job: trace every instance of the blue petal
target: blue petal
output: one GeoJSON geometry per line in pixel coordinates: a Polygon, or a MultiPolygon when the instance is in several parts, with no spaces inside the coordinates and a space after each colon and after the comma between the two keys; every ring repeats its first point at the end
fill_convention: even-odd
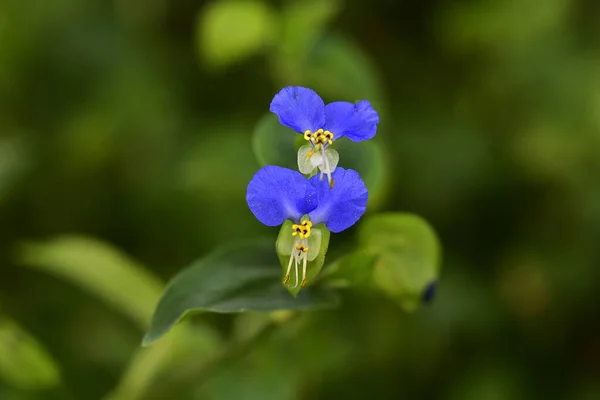
{"type": "Polygon", "coordinates": [[[351,140],[357,142],[364,140],[370,139],[375,136],[379,119],[378,114],[367,100],[362,100],[355,104],[347,102],[335,102],[328,104],[325,108],[326,122],[325,129],[334,134],[334,139],[338,139],[343,136],[347,136],[351,140]]]}
{"type": "Polygon", "coordinates": [[[348,228],[357,222],[366,210],[366,206],[368,199],[368,191],[358,172],[348,169],[348,170],[338,167],[332,175],[334,182],[333,190],[329,188],[329,184],[327,179],[320,180],[319,174],[314,176],[310,179],[311,184],[317,189],[318,195],[318,207],[308,215],[314,225],[323,222],[331,232],[338,233],[348,228]]]}
{"type": "Polygon", "coordinates": [[[275,95],[270,105],[270,111],[277,115],[280,123],[293,129],[298,132],[304,133],[307,129],[313,132],[324,127],[325,121],[325,106],[323,100],[313,90],[297,86],[295,87],[290,86],[283,89],[275,95]]]}
{"type": "Polygon", "coordinates": [[[316,190],[311,184],[308,179],[297,171],[277,166],[265,166],[258,171],[248,184],[246,200],[250,209],[259,221],[268,226],[276,226],[282,224],[287,218],[298,223],[302,216],[315,209],[317,205],[317,195],[316,190]]]}

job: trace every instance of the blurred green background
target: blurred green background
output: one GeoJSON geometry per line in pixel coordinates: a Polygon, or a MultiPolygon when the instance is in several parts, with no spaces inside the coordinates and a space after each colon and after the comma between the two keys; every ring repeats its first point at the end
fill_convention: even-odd
{"type": "MultiPolygon", "coordinates": [[[[285,0],[103,0],[2,0],[0,14],[0,400],[51,399],[396,399],[600,399],[600,300],[596,292],[600,276],[600,4],[594,0],[285,0]],[[238,239],[278,233],[256,221],[245,205],[246,184],[260,165],[252,151],[253,129],[266,113],[273,95],[287,84],[313,87],[326,101],[370,99],[381,115],[374,161],[359,172],[372,175],[370,211],[406,211],[421,215],[436,228],[444,248],[443,271],[435,301],[408,315],[381,294],[348,292],[340,309],[308,313],[280,327],[245,356],[220,368],[203,382],[185,374],[186,366],[211,358],[229,341],[245,337],[266,318],[258,314],[208,315],[188,321],[148,349],[138,347],[165,282],[193,260],[238,239]]],[[[354,236],[353,230],[331,237],[331,251],[354,236]]]]}

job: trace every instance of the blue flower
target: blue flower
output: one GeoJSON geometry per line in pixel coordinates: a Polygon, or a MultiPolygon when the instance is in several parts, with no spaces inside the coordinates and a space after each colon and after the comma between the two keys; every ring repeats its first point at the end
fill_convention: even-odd
{"type": "Polygon", "coordinates": [[[359,220],[366,210],[366,206],[368,199],[368,191],[358,172],[350,169],[344,169],[340,167],[335,170],[332,175],[336,182],[335,188],[331,189],[316,175],[310,178],[310,182],[317,191],[317,200],[318,206],[308,214],[310,219],[314,224],[324,223],[331,232],[338,233],[352,226],[359,220]]]}
{"type": "Polygon", "coordinates": [[[246,200],[251,211],[260,222],[268,226],[279,226],[287,219],[295,223],[299,223],[302,216],[314,210],[317,206],[317,191],[306,178],[300,172],[277,166],[265,166],[258,171],[248,184],[246,200]]]}
{"type": "Polygon", "coordinates": [[[290,235],[294,236],[293,244],[290,250],[290,258],[284,284],[289,282],[292,264],[295,260],[296,280],[298,286],[298,265],[303,264],[303,272],[302,287],[306,282],[306,274],[307,262],[315,258],[316,254],[312,257],[308,252],[313,226],[322,223],[332,232],[338,233],[354,225],[365,212],[368,199],[367,188],[357,172],[349,169],[337,168],[333,174],[336,184],[333,189],[317,176],[308,179],[297,171],[277,166],[267,166],[260,169],[248,184],[246,198],[249,208],[259,221],[268,226],[277,226],[288,220],[293,222],[290,235]]]}
{"type": "Polygon", "coordinates": [[[331,173],[336,169],[330,165],[331,156],[327,156],[325,150],[334,141],[344,136],[355,142],[371,139],[375,136],[379,119],[378,114],[367,100],[360,101],[355,104],[347,102],[334,102],[326,105],[316,92],[307,88],[296,86],[290,86],[283,89],[275,95],[270,105],[270,111],[277,115],[280,123],[291,128],[304,135],[305,139],[310,143],[312,149],[305,150],[304,154],[311,158],[316,151],[321,151],[321,156],[313,165],[320,167],[323,172],[327,174],[331,184],[331,173]]]}

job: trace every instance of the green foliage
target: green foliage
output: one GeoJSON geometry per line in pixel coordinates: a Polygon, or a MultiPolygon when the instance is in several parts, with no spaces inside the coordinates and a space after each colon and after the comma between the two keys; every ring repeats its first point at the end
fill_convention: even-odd
{"type": "Polygon", "coordinates": [[[280,310],[307,309],[330,307],[336,303],[336,297],[333,293],[319,289],[305,290],[294,299],[281,285],[281,274],[272,240],[262,240],[228,247],[196,262],[176,276],[169,284],[158,305],[149,330],[144,339],[144,344],[148,345],[161,337],[181,318],[188,313],[206,311],[224,313],[251,311],[259,311],[263,312],[280,310]]]}
{"type": "Polygon", "coordinates": [[[212,2],[205,6],[198,16],[196,36],[201,57],[209,66],[222,68],[231,64],[239,62],[260,50],[271,41],[272,37],[275,32],[274,25],[277,21],[268,6],[260,0],[227,0],[223,1],[212,2]]]}
{"type": "MultiPolygon", "coordinates": [[[[0,304],[12,323],[52,355],[60,383],[31,391],[0,372],[0,400],[157,399],[435,398],[444,399],[600,399],[596,367],[600,218],[600,94],[600,30],[596,0],[343,1],[309,0],[270,1],[82,0],[5,0],[0,7],[0,236],[0,304]],[[239,353],[237,343],[252,339],[275,315],[256,313],[207,314],[178,323],[165,338],[143,349],[139,342],[165,286],[161,280],[175,276],[182,265],[227,244],[268,234],[273,284],[289,302],[294,299],[282,286],[274,230],[258,223],[244,202],[245,187],[258,167],[252,147],[252,130],[277,91],[290,84],[312,87],[326,102],[368,99],[382,116],[376,139],[365,143],[337,142],[341,167],[359,170],[369,189],[368,213],[355,227],[332,238],[320,276],[297,297],[312,291],[343,288],[344,302],[333,311],[292,313],[296,316],[239,353]],[[399,237],[419,237],[426,244],[427,233],[404,225],[384,227],[395,240],[373,231],[377,251],[365,247],[363,239],[378,211],[418,213],[434,226],[444,244],[444,271],[435,300],[411,315],[400,311],[394,302],[381,299],[382,286],[396,302],[415,304],[428,277],[440,278],[433,266],[433,246],[401,247],[394,243],[399,237]],[[60,245],[68,232],[86,233],[70,250],[60,245]],[[407,269],[412,280],[394,280],[407,269]],[[550,385],[546,384],[568,365],[569,369],[550,385]],[[15,261],[11,248],[20,243],[15,261]]],[[[259,142],[259,161],[296,168],[295,149],[306,143],[300,134],[270,132],[259,142]]],[[[3,329],[0,362],[22,381],[37,382],[39,368],[9,361],[17,347],[3,329]]],[[[283,129],[271,117],[271,129],[283,129]]]]}
{"type": "Polygon", "coordinates": [[[0,378],[12,385],[23,390],[40,390],[54,387],[61,383],[61,372],[54,359],[42,345],[35,338],[16,323],[4,315],[0,314],[0,378]]]}
{"type": "Polygon", "coordinates": [[[358,239],[361,247],[367,251],[376,254],[378,258],[374,266],[374,279],[376,283],[386,294],[397,302],[405,311],[413,311],[421,301],[424,290],[429,283],[437,281],[440,267],[440,247],[438,239],[434,231],[428,223],[416,215],[399,213],[382,213],[367,218],[360,226],[358,239]]]}
{"type": "Polygon", "coordinates": [[[143,267],[127,257],[119,251],[98,240],[82,236],[63,236],[44,242],[25,242],[18,248],[17,257],[18,262],[27,267],[39,269],[57,276],[74,282],[102,299],[130,318],[142,328],[147,326],[152,315],[154,303],[159,296],[163,286],[158,279],[146,271],[143,267]]]}
{"type": "Polygon", "coordinates": [[[365,250],[358,250],[349,252],[328,265],[327,269],[323,274],[322,278],[326,281],[328,286],[354,289],[371,288],[374,284],[373,276],[374,274],[374,268],[379,257],[378,253],[365,250]]]}

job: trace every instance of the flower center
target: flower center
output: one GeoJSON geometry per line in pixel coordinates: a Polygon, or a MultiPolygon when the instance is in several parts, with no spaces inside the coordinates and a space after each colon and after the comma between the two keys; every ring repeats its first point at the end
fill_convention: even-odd
{"type": "Polygon", "coordinates": [[[310,130],[306,130],[304,134],[304,139],[310,142],[313,147],[318,150],[323,146],[331,145],[333,141],[334,134],[329,131],[324,130],[320,129],[315,132],[311,132],[310,130]]]}
{"type": "Polygon", "coordinates": [[[331,176],[332,171],[331,170],[327,156],[325,150],[333,142],[334,134],[326,130],[320,129],[313,133],[312,134],[310,130],[306,130],[304,134],[304,139],[310,142],[313,148],[314,149],[306,154],[309,159],[316,153],[314,152],[320,151],[322,155],[322,160],[323,166],[321,174],[321,179],[323,179],[323,173],[327,174],[328,181],[331,189],[333,188],[334,182],[331,176]]]}
{"type": "Polygon", "coordinates": [[[310,233],[312,225],[312,221],[306,220],[299,225],[296,224],[292,225],[292,236],[300,235],[299,236],[300,239],[304,239],[310,237],[310,233]]]}
{"type": "Polygon", "coordinates": [[[295,274],[295,282],[294,286],[290,286],[290,288],[296,288],[299,284],[299,264],[302,264],[302,281],[300,285],[301,287],[305,286],[307,279],[306,275],[307,271],[308,251],[309,250],[307,240],[310,235],[310,231],[313,223],[307,219],[300,224],[296,224],[292,225],[292,236],[297,236],[293,244],[286,274],[283,283],[285,285],[289,284],[292,265],[294,262],[295,274]]]}

